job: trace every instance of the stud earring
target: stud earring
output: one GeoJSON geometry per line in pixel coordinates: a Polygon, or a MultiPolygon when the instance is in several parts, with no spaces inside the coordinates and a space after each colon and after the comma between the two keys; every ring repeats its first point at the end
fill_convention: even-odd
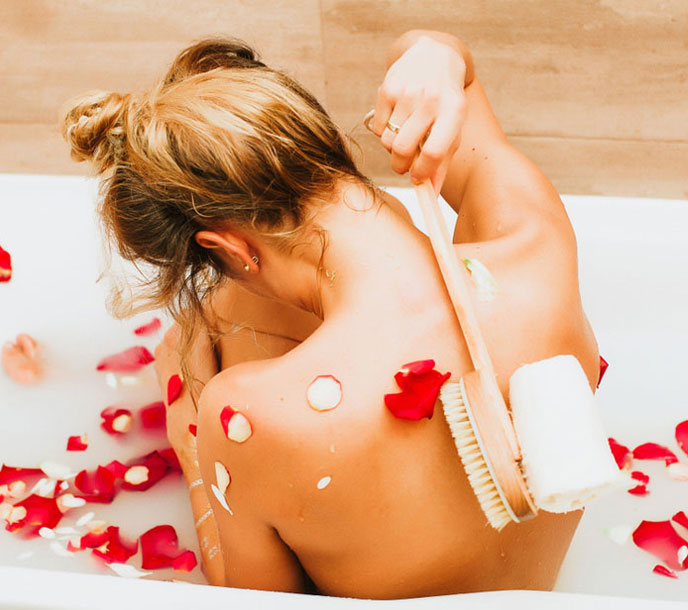
{"type": "Polygon", "coordinates": [[[244,269],[247,273],[249,270],[249,265],[247,264],[245,266],[244,264],[244,269]]]}
{"type": "Polygon", "coordinates": [[[259,259],[258,256],[254,255],[252,258],[253,262],[257,265],[259,263],[259,259]]]}

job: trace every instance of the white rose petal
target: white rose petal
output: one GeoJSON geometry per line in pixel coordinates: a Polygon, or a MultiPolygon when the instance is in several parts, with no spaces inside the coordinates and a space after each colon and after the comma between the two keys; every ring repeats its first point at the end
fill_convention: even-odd
{"type": "Polygon", "coordinates": [[[228,511],[232,515],[234,514],[228,505],[225,497],[220,491],[217,486],[211,483],[211,489],[216,498],[223,508],[228,511]]]}
{"type": "Polygon", "coordinates": [[[307,394],[307,400],[310,407],[317,411],[326,411],[331,410],[337,407],[341,401],[342,397],[342,391],[341,384],[337,379],[330,375],[322,375],[315,378],[308,387],[307,394]]]}
{"type": "Polygon", "coordinates": [[[40,468],[49,478],[59,480],[66,480],[75,477],[77,473],[67,466],[51,461],[45,461],[40,464],[40,468]]]}
{"type": "Polygon", "coordinates": [[[228,423],[227,430],[227,438],[236,442],[242,443],[252,436],[252,428],[250,422],[243,414],[237,412],[233,414],[228,423]]]}
{"type": "Polygon", "coordinates": [[[463,261],[466,267],[470,272],[473,280],[477,288],[478,298],[481,301],[488,301],[493,300],[498,292],[498,286],[496,280],[485,266],[478,260],[474,258],[465,258],[463,261]]]}
{"type": "Polygon", "coordinates": [[[219,462],[215,462],[215,470],[217,483],[217,487],[220,492],[223,496],[227,488],[231,481],[231,478],[228,471],[224,465],[219,462]]]}
{"type": "Polygon", "coordinates": [[[121,563],[108,563],[107,566],[120,577],[131,578],[141,578],[152,574],[152,572],[138,570],[135,566],[130,565],[121,563]]]}

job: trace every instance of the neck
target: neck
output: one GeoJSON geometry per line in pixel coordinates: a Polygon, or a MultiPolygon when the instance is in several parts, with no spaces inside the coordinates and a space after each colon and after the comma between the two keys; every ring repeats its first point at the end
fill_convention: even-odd
{"type": "Polygon", "coordinates": [[[348,185],[341,190],[338,202],[319,211],[316,221],[328,233],[328,244],[322,260],[321,281],[316,281],[319,259],[310,261],[310,272],[301,276],[312,278],[301,285],[297,301],[300,306],[315,313],[324,320],[350,315],[373,308],[378,312],[401,307],[409,313],[427,308],[427,292],[422,281],[434,272],[438,274],[428,239],[406,218],[401,216],[388,205],[375,203],[373,197],[365,188],[348,185]]]}

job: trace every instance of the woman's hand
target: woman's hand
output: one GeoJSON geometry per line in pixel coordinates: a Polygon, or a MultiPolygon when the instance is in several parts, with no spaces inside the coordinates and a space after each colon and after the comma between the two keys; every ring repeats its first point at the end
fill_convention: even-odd
{"type": "MultiPolygon", "coordinates": [[[[167,405],[167,419],[166,423],[168,439],[178,458],[183,469],[195,467],[196,461],[196,451],[195,438],[189,431],[189,425],[196,425],[197,419],[196,407],[191,397],[189,384],[193,382],[196,399],[202,388],[219,370],[210,340],[205,329],[201,328],[194,337],[187,356],[187,360],[192,379],[185,379],[181,395],[171,404],[167,405]]],[[[155,370],[161,390],[167,404],[167,390],[169,379],[174,375],[181,375],[181,365],[182,333],[179,324],[174,324],[166,333],[162,342],[155,348],[155,370]]]]}
{"type": "Polygon", "coordinates": [[[410,170],[411,179],[418,184],[429,177],[438,195],[444,181],[451,158],[459,147],[461,131],[466,112],[466,103],[464,95],[464,84],[466,76],[466,62],[457,49],[422,35],[390,67],[378,92],[372,129],[381,139],[383,146],[392,153],[391,165],[395,172],[403,174],[410,170]],[[422,146],[422,153],[415,159],[418,148],[422,146]],[[399,127],[398,134],[393,130],[395,125],[399,127]]]}

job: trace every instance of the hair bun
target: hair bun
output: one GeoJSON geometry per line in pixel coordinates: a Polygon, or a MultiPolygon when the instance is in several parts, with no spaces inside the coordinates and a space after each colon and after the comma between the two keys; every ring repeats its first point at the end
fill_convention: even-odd
{"type": "Polygon", "coordinates": [[[64,107],[69,108],[65,113],[61,126],[61,132],[66,141],[71,145],[71,157],[77,161],[91,161],[99,173],[115,165],[124,152],[125,138],[124,120],[129,104],[130,96],[111,92],[96,91],[79,96],[66,103],[64,107]]]}

